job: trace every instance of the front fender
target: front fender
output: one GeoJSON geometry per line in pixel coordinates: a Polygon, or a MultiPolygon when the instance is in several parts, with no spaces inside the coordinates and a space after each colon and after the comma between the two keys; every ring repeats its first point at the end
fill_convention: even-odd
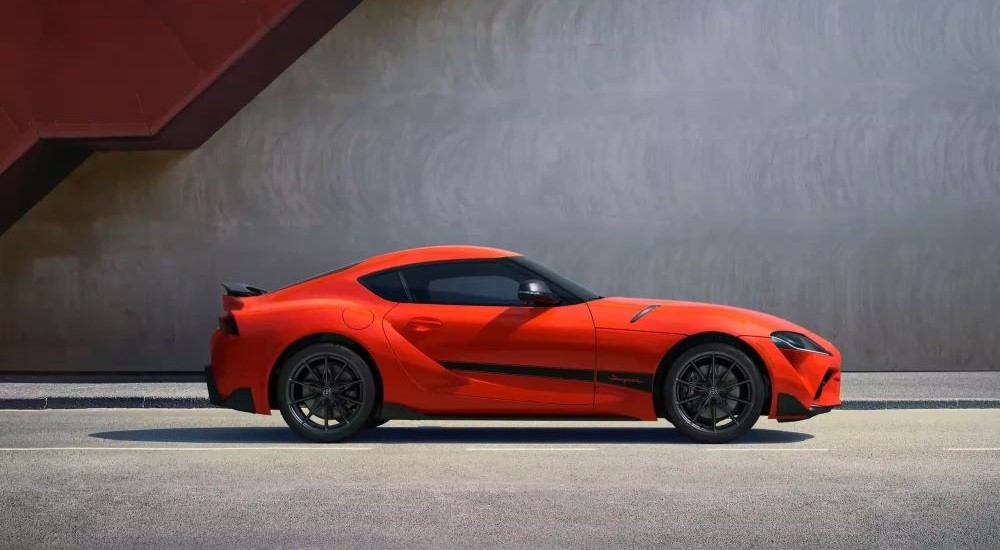
{"type": "Polygon", "coordinates": [[[712,332],[723,333],[738,337],[769,337],[773,331],[791,331],[810,334],[808,330],[787,320],[765,313],[752,310],[716,304],[636,298],[606,298],[589,303],[597,329],[630,330],[688,335],[712,332]]]}

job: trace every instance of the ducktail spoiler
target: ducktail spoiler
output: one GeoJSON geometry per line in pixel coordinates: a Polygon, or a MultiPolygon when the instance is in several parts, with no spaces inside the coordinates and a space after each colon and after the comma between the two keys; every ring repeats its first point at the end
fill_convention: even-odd
{"type": "Polygon", "coordinates": [[[228,282],[223,282],[222,285],[226,291],[226,296],[239,297],[249,297],[258,296],[266,293],[267,291],[244,283],[228,282]]]}

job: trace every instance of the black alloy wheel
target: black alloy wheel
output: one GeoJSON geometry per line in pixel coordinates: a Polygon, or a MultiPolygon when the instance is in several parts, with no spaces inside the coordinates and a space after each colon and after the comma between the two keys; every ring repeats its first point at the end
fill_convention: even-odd
{"type": "Polygon", "coordinates": [[[283,365],[279,374],[278,405],[285,422],[297,433],[310,440],[321,442],[334,442],[343,440],[368,427],[375,404],[376,389],[375,380],[370,366],[353,350],[337,344],[321,343],[307,347],[289,358],[283,365]]]}
{"type": "Polygon", "coordinates": [[[720,443],[730,441],[745,434],[756,422],[760,415],[766,390],[763,379],[756,364],[746,353],[731,345],[720,343],[712,343],[699,346],[685,353],[670,366],[662,389],[663,402],[667,405],[669,420],[683,433],[696,441],[704,443],[720,443]]]}

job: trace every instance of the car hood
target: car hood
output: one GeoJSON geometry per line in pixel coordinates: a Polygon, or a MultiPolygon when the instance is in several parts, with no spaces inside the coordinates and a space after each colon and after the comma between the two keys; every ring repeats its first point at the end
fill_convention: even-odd
{"type": "Polygon", "coordinates": [[[776,331],[789,331],[801,333],[811,337],[816,335],[811,331],[790,321],[764,312],[718,304],[654,299],[619,297],[608,297],[588,302],[597,328],[671,333],[688,335],[706,332],[722,332],[736,336],[767,336],[776,331]]]}

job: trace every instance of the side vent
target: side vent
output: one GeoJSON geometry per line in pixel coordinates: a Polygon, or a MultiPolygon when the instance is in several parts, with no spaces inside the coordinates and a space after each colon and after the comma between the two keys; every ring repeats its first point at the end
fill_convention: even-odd
{"type": "Polygon", "coordinates": [[[834,373],[834,369],[829,369],[825,374],[821,381],[817,390],[814,396],[814,400],[819,399],[823,391],[825,386],[829,381],[834,373]]]}
{"type": "Polygon", "coordinates": [[[649,305],[644,308],[638,312],[631,318],[630,323],[635,323],[644,316],[660,306],[655,304],[653,305],[649,305]]]}

